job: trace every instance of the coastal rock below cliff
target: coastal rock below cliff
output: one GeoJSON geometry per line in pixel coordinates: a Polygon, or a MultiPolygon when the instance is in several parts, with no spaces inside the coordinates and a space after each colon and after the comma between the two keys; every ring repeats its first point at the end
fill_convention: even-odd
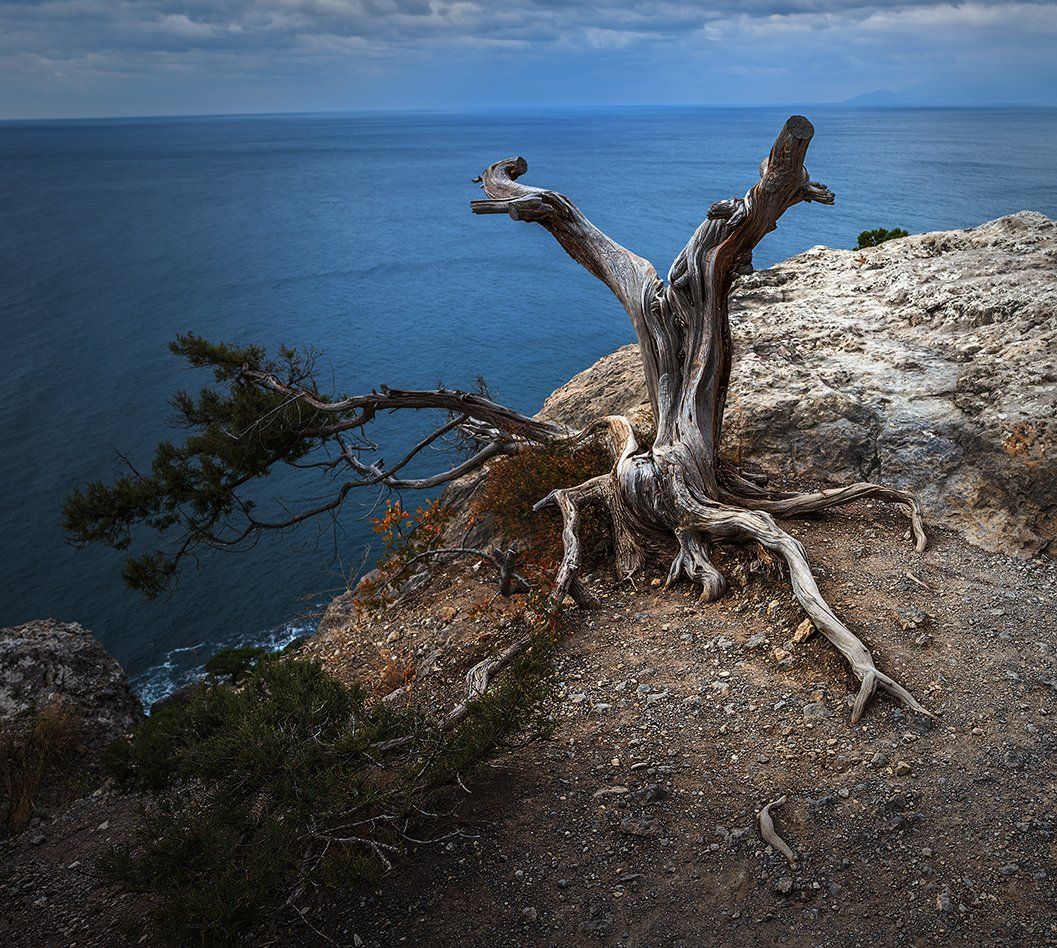
{"type": "MultiPolygon", "coordinates": [[[[974,228],[912,236],[858,252],[818,247],[738,281],[730,303],[735,352],[725,431],[727,457],[772,474],[778,483],[835,484],[865,479],[912,491],[920,498],[930,523],[957,530],[982,548],[1029,556],[1053,550],[1057,529],[1057,367],[1057,224],[1040,213],[1021,212],[974,228]]],[[[636,346],[625,346],[578,375],[546,400],[543,415],[577,426],[608,412],[627,414],[640,429],[649,429],[652,419],[636,346]]]]}
{"type": "Polygon", "coordinates": [[[77,722],[79,737],[84,753],[91,756],[111,741],[128,733],[143,716],[141,704],[131,691],[124,671],[91,633],[78,624],[44,619],[0,630],[0,729],[16,728],[47,706],[58,704],[73,715],[77,722]]]}

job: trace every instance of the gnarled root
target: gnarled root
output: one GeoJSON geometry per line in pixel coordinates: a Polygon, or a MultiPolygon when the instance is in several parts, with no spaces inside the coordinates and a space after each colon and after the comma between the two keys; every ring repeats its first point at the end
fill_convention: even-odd
{"type": "Polygon", "coordinates": [[[551,596],[550,612],[557,612],[566,595],[570,595],[581,608],[597,608],[599,604],[594,596],[580,581],[578,576],[581,564],[581,546],[579,536],[579,506],[586,502],[603,498],[609,488],[610,475],[601,475],[574,487],[554,490],[535,505],[533,509],[538,510],[551,503],[557,504],[563,516],[563,531],[562,535],[564,551],[551,596]]]}
{"type": "Polygon", "coordinates": [[[929,717],[934,717],[904,687],[877,669],[869,649],[836,616],[821,594],[812,573],[802,544],[779,528],[769,513],[745,510],[721,505],[707,505],[694,500],[684,489],[681,498],[695,527],[714,539],[751,539],[782,556],[788,565],[793,593],[818,630],[830,641],[847,660],[852,671],[862,684],[853,706],[851,720],[853,725],[858,723],[867,704],[878,688],[884,690],[913,710],[929,717]]]}
{"type": "Polygon", "coordinates": [[[711,602],[721,598],[727,589],[726,579],[713,564],[710,557],[711,545],[706,535],[696,530],[681,529],[675,532],[679,543],[679,550],[672,564],[664,588],[670,587],[682,575],[687,576],[692,582],[700,584],[702,588],[700,602],[711,602]]]}
{"type": "Polygon", "coordinates": [[[796,517],[869,498],[874,498],[898,504],[906,509],[909,517],[916,550],[921,553],[926,548],[927,540],[920,510],[913,496],[903,491],[868,482],[860,482],[844,487],[804,493],[790,492],[773,492],[760,488],[743,478],[739,478],[738,482],[729,485],[733,490],[725,498],[736,504],[782,517],[796,517]]]}
{"type": "Polygon", "coordinates": [[[775,831],[773,820],[770,814],[771,809],[783,805],[788,798],[784,795],[762,808],[758,815],[761,835],[765,842],[769,844],[774,849],[783,855],[791,867],[796,868],[796,857],[792,850],[784,840],[775,831]]]}

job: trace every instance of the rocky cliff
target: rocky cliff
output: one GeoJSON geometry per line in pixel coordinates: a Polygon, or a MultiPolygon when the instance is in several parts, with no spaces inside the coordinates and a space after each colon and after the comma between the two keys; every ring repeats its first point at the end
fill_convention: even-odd
{"type": "Polygon", "coordinates": [[[124,671],[92,634],[77,623],[66,623],[53,619],[41,619],[18,626],[0,630],[0,730],[31,718],[50,703],[59,702],[76,717],[81,735],[86,744],[95,750],[128,733],[143,716],[141,704],[132,692],[124,671]]]}
{"type": "MultiPolygon", "coordinates": [[[[737,281],[731,308],[735,356],[725,435],[727,455],[786,482],[837,483],[866,479],[916,492],[932,525],[955,529],[985,549],[1031,556],[1052,549],[1057,530],[1057,483],[1052,475],[1057,443],[1057,223],[1038,213],[1022,212],[969,229],[912,236],[858,252],[819,247],[737,281]]],[[[542,414],[577,426],[601,414],[623,413],[645,430],[652,420],[636,346],[625,346],[575,377],[547,400],[542,414]]]]}

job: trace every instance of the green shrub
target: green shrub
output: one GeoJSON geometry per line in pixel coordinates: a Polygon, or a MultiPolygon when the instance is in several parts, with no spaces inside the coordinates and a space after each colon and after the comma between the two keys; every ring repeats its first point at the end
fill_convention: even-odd
{"type": "Polygon", "coordinates": [[[249,646],[243,647],[222,649],[209,659],[204,666],[205,670],[208,674],[218,678],[228,678],[233,684],[262,657],[267,653],[267,649],[260,647],[249,646]]]}
{"type": "Polygon", "coordinates": [[[909,236],[909,232],[903,229],[898,228],[889,230],[884,228],[878,228],[874,230],[866,230],[859,233],[856,249],[863,249],[871,247],[875,247],[887,241],[909,236]]]}
{"type": "Polygon", "coordinates": [[[188,703],[164,708],[139,726],[130,742],[111,748],[110,766],[121,787],[145,793],[149,801],[134,837],[102,862],[103,874],[124,891],[148,895],[150,938],[180,944],[221,944],[253,932],[281,927],[289,912],[309,910],[320,901],[376,879],[404,850],[409,834],[447,787],[519,739],[535,737],[547,728],[546,706],[551,684],[547,637],[541,640],[496,680],[457,726],[447,728],[414,709],[397,709],[369,700],[366,689],[346,685],[327,675],[317,663],[269,655],[247,672],[241,689],[208,684],[188,703]]]}

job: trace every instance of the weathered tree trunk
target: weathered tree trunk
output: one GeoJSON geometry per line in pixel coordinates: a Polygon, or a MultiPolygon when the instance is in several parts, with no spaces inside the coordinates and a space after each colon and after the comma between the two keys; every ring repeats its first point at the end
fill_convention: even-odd
{"type": "Polygon", "coordinates": [[[607,285],[627,310],[635,329],[656,424],[653,446],[641,448],[626,417],[603,417],[577,436],[605,433],[615,462],[611,475],[554,492],[539,503],[557,503],[565,520],[565,555],[558,574],[554,596],[557,604],[569,593],[584,606],[590,598],[577,579],[580,552],[576,529],[581,505],[604,501],[612,515],[618,569],[629,574],[641,565],[645,541],[675,538],[679,544],[667,582],[685,577],[701,585],[704,601],[720,597],[727,585],[710,556],[714,541],[754,541],[785,558],[795,596],[818,629],[840,650],[861,684],[851,717],[855,723],[878,686],[917,711],[928,714],[904,688],[877,669],[868,649],[837,617],[820,594],[801,544],[778,527],[772,515],[797,516],[872,496],[907,507],[918,551],[924,549],[925,537],[918,508],[910,495],[869,483],[805,494],[772,491],[724,463],[719,450],[733,354],[727,303],[735,276],[751,266],[753,249],[790,207],[801,202],[834,203],[833,192],[810,179],[803,163],[814,129],[804,116],[788,119],[760,168],[760,180],[745,196],[715,203],[662,282],[652,264],[603,235],[566,196],[519,183],[528,166],[520,157],[493,163],[479,179],[488,199],[471,203],[475,214],[508,214],[512,219],[539,223],[553,235],[569,255],[607,285]]]}

